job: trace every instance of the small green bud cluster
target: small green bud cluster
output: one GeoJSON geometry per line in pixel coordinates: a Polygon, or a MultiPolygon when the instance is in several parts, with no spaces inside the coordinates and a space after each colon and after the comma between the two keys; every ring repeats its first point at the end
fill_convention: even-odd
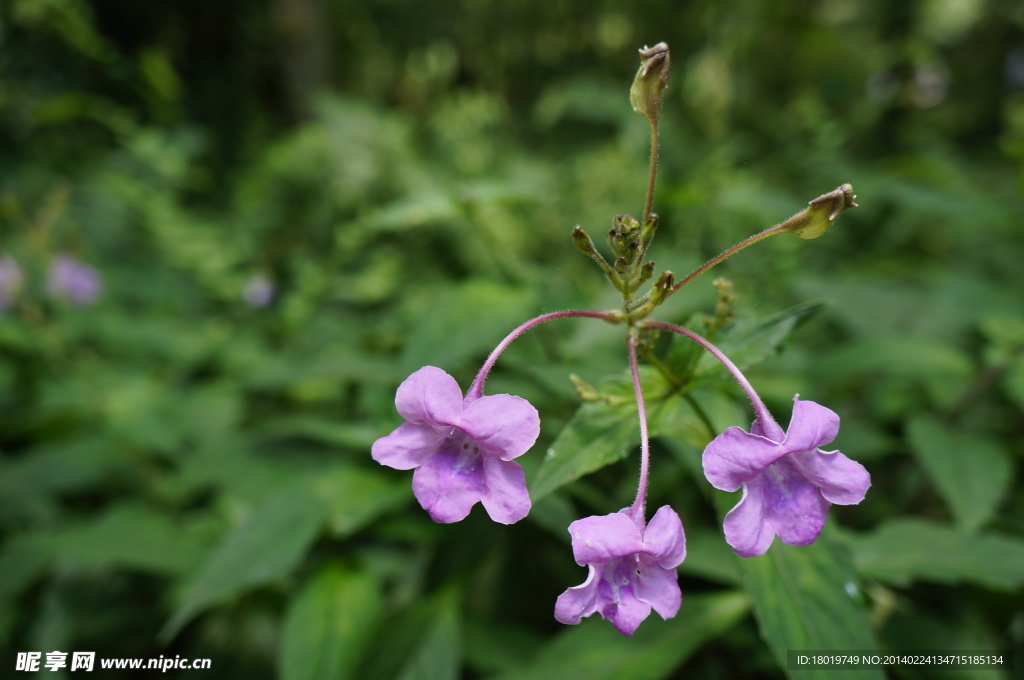
{"type": "Polygon", "coordinates": [[[663,272],[654,283],[650,291],[640,298],[636,299],[636,291],[655,274],[655,262],[643,258],[657,230],[659,217],[652,213],[642,224],[630,215],[619,215],[614,217],[612,227],[607,234],[607,240],[614,257],[611,264],[597,251],[592,240],[582,227],[577,225],[572,232],[575,247],[596,261],[613,285],[623,294],[626,318],[632,321],[641,319],[648,314],[671,293],[674,280],[672,272],[663,272]]]}

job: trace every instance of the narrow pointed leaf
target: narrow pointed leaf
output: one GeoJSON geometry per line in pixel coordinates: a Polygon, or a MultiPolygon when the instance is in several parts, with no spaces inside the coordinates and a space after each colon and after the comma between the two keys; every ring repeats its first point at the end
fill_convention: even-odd
{"type": "MultiPolygon", "coordinates": [[[[858,598],[857,581],[850,558],[843,546],[833,543],[824,533],[815,543],[801,547],[789,546],[776,541],[765,555],[740,560],[740,567],[750,595],[761,635],[768,644],[781,668],[787,669],[789,650],[871,651],[877,649],[869,617],[858,598]]],[[[793,679],[850,680],[873,680],[885,678],[880,669],[860,669],[854,670],[800,670],[787,672],[793,679]]]]}
{"type": "Polygon", "coordinates": [[[349,571],[336,567],[327,567],[315,575],[292,600],[284,622],[280,661],[281,680],[346,680],[355,677],[360,660],[379,623],[383,607],[380,589],[375,580],[366,573],[349,571]]]}
{"type": "Polygon", "coordinates": [[[876,531],[865,534],[844,534],[843,539],[850,546],[857,569],[862,574],[899,585],[905,585],[917,580],[951,584],[968,583],[1010,591],[1024,586],[1024,539],[992,533],[967,534],[950,527],[919,519],[890,520],[876,531]]]}

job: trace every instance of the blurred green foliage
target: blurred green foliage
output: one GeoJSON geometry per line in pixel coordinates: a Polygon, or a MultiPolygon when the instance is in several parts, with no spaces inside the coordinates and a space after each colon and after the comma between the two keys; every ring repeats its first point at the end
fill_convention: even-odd
{"type": "MultiPolygon", "coordinates": [[[[210,657],[217,678],[565,678],[781,677],[787,645],[954,650],[1008,649],[1024,647],[1024,304],[1024,6],[1009,0],[635,2],[629,6],[568,0],[542,3],[278,0],[269,3],[96,0],[16,0],[0,5],[0,251],[20,263],[23,285],[0,318],[0,661],[11,670],[17,651],[95,650],[100,657],[210,657]],[[669,623],[652,617],[628,640],[599,620],[566,629],[551,618],[555,596],[583,576],[569,552],[567,522],[628,505],[635,485],[635,407],[613,398],[581,404],[567,376],[572,372],[614,398],[626,363],[620,329],[583,319],[546,324],[514,344],[489,382],[489,390],[528,397],[542,413],[542,441],[523,461],[538,501],[529,519],[511,528],[492,525],[476,511],[460,525],[435,526],[413,501],[407,474],[380,468],[368,458],[370,443],[398,425],[393,389],[424,363],[440,366],[467,385],[489,349],[525,317],[554,309],[611,307],[615,297],[568,237],[574,223],[597,231],[617,213],[640,211],[646,179],[647,129],[627,101],[638,46],[662,40],[673,47],[673,70],[662,117],[662,162],[655,206],[663,224],[650,256],[679,275],[843,182],[853,183],[860,205],[818,241],[778,238],[739,255],[715,271],[735,282],[737,319],[719,335],[781,418],[796,392],[842,414],[839,449],[869,467],[874,485],[860,506],[837,508],[819,544],[740,562],[721,540],[718,511],[736,501],[702,481],[698,454],[713,432],[750,419],[740,393],[688,346],[657,340],[657,355],[694,379],[680,392],[649,374],[654,452],[651,504],[673,503],[688,528],[690,555],[681,567],[684,606],[669,623]],[[77,308],[46,296],[46,263],[61,251],[99,268],[105,287],[97,305],[77,308]],[[256,276],[274,285],[270,305],[246,304],[245,292],[256,276]],[[538,469],[549,447],[570,467],[538,469]]],[[[661,309],[660,318],[699,325],[715,304],[710,279],[698,279],[661,309]]]]}

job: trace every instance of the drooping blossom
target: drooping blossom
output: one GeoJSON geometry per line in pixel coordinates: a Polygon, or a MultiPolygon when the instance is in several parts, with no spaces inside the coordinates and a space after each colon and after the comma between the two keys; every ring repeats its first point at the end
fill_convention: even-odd
{"type": "Polygon", "coordinates": [[[268,306],[274,299],[276,292],[276,287],[270,279],[263,275],[258,274],[251,277],[247,280],[243,289],[243,299],[249,306],[260,308],[268,306]]]}
{"type": "Polygon", "coordinates": [[[372,457],[379,463],[398,469],[414,469],[413,490],[418,501],[436,522],[449,523],[464,519],[479,501],[494,521],[505,524],[517,522],[528,514],[531,505],[522,468],[513,460],[527,451],[539,436],[540,421],[536,409],[525,399],[507,394],[487,395],[474,399],[464,398],[455,379],[439,368],[428,366],[417,370],[398,387],[395,406],[406,421],[390,434],[377,440],[372,447],[372,457]]]}
{"type": "Polygon", "coordinates": [[[20,289],[23,277],[19,266],[15,260],[9,254],[5,254],[0,260],[0,313],[3,313],[12,304],[20,289]]]}
{"type": "Polygon", "coordinates": [[[581,585],[569,588],[557,598],[554,618],[563,623],[573,625],[596,612],[609,621],[624,635],[632,635],[643,620],[648,617],[652,609],[665,619],[675,616],[682,602],[676,568],[684,560],[686,553],[685,537],[680,517],[668,506],[662,506],[644,528],[642,519],[636,520],[625,510],[602,516],[592,516],[575,521],[569,526],[575,562],[589,568],[588,578],[581,585]]]}
{"type": "Polygon", "coordinates": [[[837,451],[824,451],[819,448],[830,443],[838,433],[839,417],[831,410],[811,401],[800,400],[797,394],[789,427],[784,433],[774,421],[767,425],[755,419],[749,433],[738,427],[731,427],[710,442],[703,454],[703,468],[708,481],[717,488],[728,492],[743,488],[742,500],[724,517],[724,532],[727,541],[738,555],[745,557],[765,554],[776,535],[785,543],[800,546],[809,544],[816,539],[824,525],[830,504],[851,505],[862,501],[870,485],[870,476],[863,466],[837,451]]]}
{"type": "Polygon", "coordinates": [[[94,304],[98,299],[102,289],[102,282],[99,272],[92,266],[85,264],[66,254],[58,254],[51,261],[48,272],[47,287],[50,296],[56,299],[65,300],[76,306],[88,306],[94,304]]]}

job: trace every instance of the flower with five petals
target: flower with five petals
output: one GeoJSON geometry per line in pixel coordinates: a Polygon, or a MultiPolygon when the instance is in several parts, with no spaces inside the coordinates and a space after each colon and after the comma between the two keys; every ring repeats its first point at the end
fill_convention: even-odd
{"type": "Polygon", "coordinates": [[[525,399],[507,394],[489,395],[472,400],[464,399],[460,388],[454,378],[439,368],[428,366],[417,370],[398,387],[395,406],[406,421],[390,434],[377,440],[372,447],[372,457],[379,463],[398,469],[414,469],[413,490],[418,501],[436,522],[449,523],[463,520],[477,502],[481,502],[491,519],[502,524],[511,524],[527,516],[531,506],[522,468],[513,459],[525,453],[535,442],[539,434],[540,422],[536,409],[525,399]]]}
{"type": "Polygon", "coordinates": [[[592,516],[575,521],[569,527],[575,561],[580,565],[589,567],[588,577],[583,584],[567,589],[556,601],[555,618],[562,623],[574,625],[595,612],[611,622],[623,635],[632,635],[643,620],[654,610],[665,619],[675,616],[682,602],[676,567],[684,560],[686,553],[685,538],[681,521],[676,513],[668,506],[662,506],[646,526],[629,514],[629,509],[603,516],[592,516]]]}
{"type": "Polygon", "coordinates": [[[829,409],[810,401],[800,400],[797,394],[789,429],[784,432],[773,420],[767,425],[756,419],[748,433],[738,427],[730,427],[708,444],[702,458],[705,476],[714,487],[727,491],[744,490],[740,502],[726,515],[723,526],[726,540],[738,555],[748,557],[765,554],[777,534],[784,543],[800,546],[809,544],[816,539],[825,523],[830,504],[851,505],[862,501],[870,485],[870,476],[863,466],[837,451],[824,451],[819,448],[831,442],[838,433],[839,416],[829,409]]]}

